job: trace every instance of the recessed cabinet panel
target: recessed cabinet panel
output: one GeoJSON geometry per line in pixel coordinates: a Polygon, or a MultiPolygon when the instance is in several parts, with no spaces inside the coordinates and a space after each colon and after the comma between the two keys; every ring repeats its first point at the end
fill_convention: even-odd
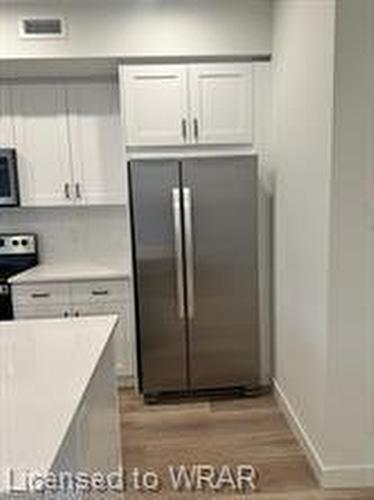
{"type": "Polygon", "coordinates": [[[67,84],[71,149],[74,174],[74,183],[73,190],[76,203],[80,203],[92,205],[99,204],[125,204],[125,166],[121,156],[121,135],[119,102],[115,86],[112,81],[83,81],[67,84]]]}
{"type": "Polygon", "coordinates": [[[252,142],[253,93],[252,70],[250,64],[198,64],[190,67],[191,114],[194,142],[203,144],[214,143],[236,144],[252,142]]]}
{"type": "Polygon", "coordinates": [[[93,282],[77,282],[72,289],[72,299],[75,304],[93,304],[91,305],[121,303],[128,294],[128,283],[122,280],[111,281],[101,280],[93,282]]]}
{"type": "Polygon", "coordinates": [[[56,83],[28,83],[11,86],[19,170],[21,182],[22,206],[48,206],[70,204],[71,192],[68,183],[72,176],[69,152],[68,126],[66,108],[66,94],[64,86],[56,83]]]}
{"type": "Polygon", "coordinates": [[[14,129],[12,117],[11,112],[11,96],[9,87],[5,84],[0,84],[0,147],[13,147],[15,142],[14,137],[14,129]]]}
{"type": "Polygon", "coordinates": [[[49,306],[58,304],[68,309],[70,308],[70,287],[68,284],[58,283],[40,283],[38,284],[21,284],[12,286],[13,294],[13,303],[16,305],[32,307],[42,305],[49,306]]]}
{"type": "Polygon", "coordinates": [[[58,318],[60,319],[69,317],[70,313],[70,308],[65,308],[58,304],[54,305],[35,304],[33,307],[29,306],[18,305],[14,307],[14,315],[16,319],[35,319],[58,318]]]}
{"type": "Polygon", "coordinates": [[[187,69],[184,65],[153,65],[151,66],[133,66],[124,68],[125,115],[126,127],[126,143],[132,146],[155,145],[183,145],[189,141],[188,116],[187,69]]]}
{"type": "Polygon", "coordinates": [[[115,302],[111,304],[99,303],[91,303],[83,305],[76,305],[74,308],[73,315],[86,316],[102,316],[110,314],[114,314],[118,316],[118,322],[115,333],[114,338],[116,369],[118,374],[128,377],[133,375],[134,371],[134,362],[133,358],[134,354],[134,342],[131,337],[128,306],[127,303],[117,303],[115,302]]]}

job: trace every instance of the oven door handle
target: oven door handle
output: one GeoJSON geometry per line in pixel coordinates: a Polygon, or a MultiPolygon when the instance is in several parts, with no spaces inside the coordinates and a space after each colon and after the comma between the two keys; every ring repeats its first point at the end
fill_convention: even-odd
{"type": "Polygon", "coordinates": [[[7,284],[0,284],[0,296],[5,297],[10,295],[10,286],[7,284]]]}

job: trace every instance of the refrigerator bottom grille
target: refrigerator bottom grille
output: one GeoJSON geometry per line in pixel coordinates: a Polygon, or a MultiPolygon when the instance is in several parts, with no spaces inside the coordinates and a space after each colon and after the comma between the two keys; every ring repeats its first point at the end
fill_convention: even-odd
{"type": "Polygon", "coordinates": [[[239,386],[237,387],[224,388],[204,389],[176,391],[145,392],[143,396],[145,404],[174,404],[180,402],[182,403],[187,401],[216,400],[225,399],[259,397],[271,393],[272,389],[271,386],[239,386]]]}

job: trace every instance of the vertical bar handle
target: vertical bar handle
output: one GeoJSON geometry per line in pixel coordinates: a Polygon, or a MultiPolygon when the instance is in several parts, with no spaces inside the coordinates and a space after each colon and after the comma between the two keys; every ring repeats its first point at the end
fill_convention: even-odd
{"type": "Polygon", "coordinates": [[[184,141],[186,142],[187,140],[187,121],[184,117],[182,120],[182,136],[184,141]]]}
{"type": "Polygon", "coordinates": [[[197,118],[194,118],[193,122],[194,134],[195,141],[198,142],[199,140],[199,122],[197,118]]]}
{"type": "Polygon", "coordinates": [[[192,225],[192,205],[191,188],[183,188],[183,206],[184,214],[185,236],[185,248],[187,291],[187,304],[188,318],[191,319],[194,317],[195,309],[194,282],[194,259],[192,225]]]}
{"type": "Polygon", "coordinates": [[[70,191],[70,186],[68,182],[67,182],[65,183],[64,184],[64,194],[66,199],[70,199],[71,198],[70,191]]]}
{"type": "Polygon", "coordinates": [[[176,266],[176,290],[177,300],[178,314],[181,319],[185,318],[184,288],[183,261],[182,227],[181,206],[181,196],[179,188],[172,188],[172,208],[173,214],[174,236],[174,242],[176,266]]]}
{"type": "Polygon", "coordinates": [[[82,197],[81,194],[81,190],[80,183],[77,182],[75,185],[76,198],[79,199],[83,198],[82,197]]]}

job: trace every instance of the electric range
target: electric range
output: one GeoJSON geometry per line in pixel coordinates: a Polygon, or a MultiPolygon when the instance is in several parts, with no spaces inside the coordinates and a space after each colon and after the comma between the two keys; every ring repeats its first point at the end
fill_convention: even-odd
{"type": "Polygon", "coordinates": [[[9,278],[26,270],[38,264],[37,243],[36,235],[32,234],[0,234],[0,321],[13,319],[13,313],[11,295],[11,288],[8,282],[9,278]]]}

